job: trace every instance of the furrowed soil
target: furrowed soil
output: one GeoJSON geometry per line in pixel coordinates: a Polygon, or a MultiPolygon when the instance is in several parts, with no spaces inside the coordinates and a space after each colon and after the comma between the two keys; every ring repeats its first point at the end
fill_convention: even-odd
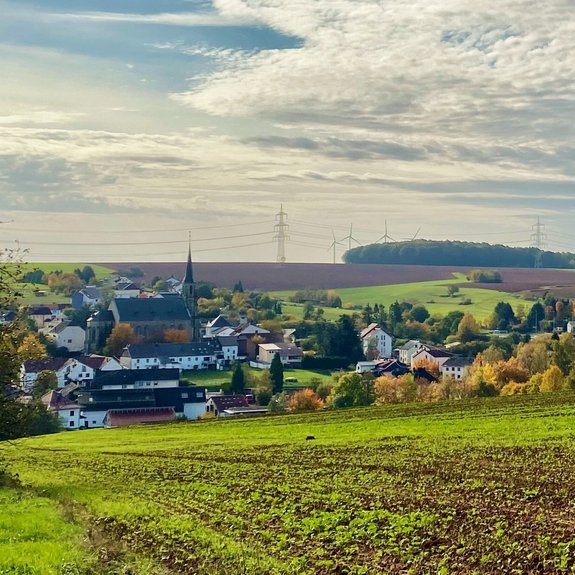
{"type": "Polygon", "coordinates": [[[573,573],[575,564],[575,392],[555,394],[321,412],[312,414],[73,432],[21,441],[2,450],[12,473],[18,473],[23,484],[52,499],[85,508],[91,528],[173,573],[240,574],[446,574],[573,573]]]}
{"type": "MultiPolygon", "coordinates": [[[[245,289],[260,289],[266,291],[298,290],[303,288],[332,289],[388,285],[451,279],[455,273],[467,274],[471,268],[466,267],[398,265],[354,264],[323,264],[291,263],[286,264],[266,263],[194,263],[195,280],[210,282],[219,287],[231,288],[236,282],[241,281],[245,289]]],[[[575,282],[575,271],[565,270],[514,268],[499,268],[503,282],[496,284],[477,284],[476,287],[512,292],[535,290],[551,286],[573,286],[575,282]]],[[[145,274],[143,281],[159,276],[166,278],[172,275],[182,277],[185,268],[181,261],[171,263],[110,263],[102,265],[115,269],[127,269],[138,266],[145,274]]]]}

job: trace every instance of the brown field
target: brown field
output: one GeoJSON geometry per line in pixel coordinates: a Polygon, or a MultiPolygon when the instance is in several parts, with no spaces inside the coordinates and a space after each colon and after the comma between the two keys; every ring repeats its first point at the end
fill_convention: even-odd
{"type": "MultiPolygon", "coordinates": [[[[470,268],[464,267],[399,265],[352,264],[300,263],[278,264],[274,263],[194,263],[195,280],[211,282],[219,287],[231,288],[237,281],[241,281],[245,289],[259,289],[267,291],[292,290],[304,288],[332,289],[388,285],[437,280],[451,279],[454,272],[466,274],[470,268]]],[[[567,270],[515,268],[499,269],[504,282],[497,284],[476,284],[476,287],[489,288],[513,293],[525,291],[543,291],[560,289],[566,293],[570,290],[575,293],[575,271],[567,270]]],[[[143,282],[157,276],[166,278],[172,275],[179,277],[183,276],[185,265],[181,262],[163,263],[128,263],[124,262],[103,264],[114,269],[140,267],[145,273],[143,282]]]]}

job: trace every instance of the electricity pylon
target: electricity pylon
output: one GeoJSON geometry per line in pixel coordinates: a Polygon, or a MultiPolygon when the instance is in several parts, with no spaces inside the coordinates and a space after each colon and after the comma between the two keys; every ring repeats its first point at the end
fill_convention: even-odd
{"type": "Polygon", "coordinates": [[[285,250],[285,243],[289,238],[287,233],[289,230],[289,226],[287,223],[287,214],[283,210],[283,203],[280,208],[280,212],[275,216],[278,223],[274,225],[274,240],[277,240],[277,254],[276,263],[285,263],[286,259],[285,250]]]}
{"type": "Polygon", "coordinates": [[[532,226],[533,232],[531,235],[531,239],[533,243],[533,245],[537,250],[535,255],[534,268],[542,268],[543,264],[542,257],[542,252],[545,246],[544,241],[546,239],[546,235],[544,232],[546,226],[540,223],[540,219],[538,216],[536,223],[532,226]]]}

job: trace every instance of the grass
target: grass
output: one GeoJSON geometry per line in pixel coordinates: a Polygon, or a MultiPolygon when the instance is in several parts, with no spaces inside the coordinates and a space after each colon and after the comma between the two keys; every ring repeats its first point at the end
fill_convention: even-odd
{"type": "MultiPolygon", "coordinates": [[[[276,575],[395,574],[446,574],[571,573],[575,568],[575,532],[572,521],[575,465],[575,392],[332,411],[311,414],[75,432],[24,440],[4,449],[9,466],[23,481],[52,498],[84,505],[94,525],[144,559],[156,561],[174,572],[218,574],[276,575]]],[[[4,507],[0,507],[0,519],[5,520],[4,507]]]]}
{"type": "MultiPolygon", "coordinates": [[[[336,290],[342,300],[342,304],[351,304],[355,306],[382,304],[387,308],[395,301],[405,301],[415,304],[423,304],[431,314],[445,315],[451,311],[462,311],[470,313],[480,320],[491,314],[496,304],[502,301],[509,303],[516,309],[519,304],[532,304],[533,302],[516,295],[489,289],[465,287],[468,282],[463,274],[455,274],[454,279],[381,286],[354,288],[345,288],[336,290]],[[461,286],[455,297],[449,297],[447,293],[447,286],[456,284],[461,286]],[[460,305],[465,299],[471,299],[471,305],[460,305]]],[[[303,305],[294,304],[285,302],[282,307],[284,314],[301,318],[303,314],[303,305]]],[[[344,313],[353,313],[353,310],[324,308],[324,318],[334,320],[344,313]]],[[[287,301],[294,292],[274,292],[275,296],[287,301]]]]}
{"type": "MultiPolygon", "coordinates": [[[[183,373],[182,379],[192,384],[202,386],[212,390],[219,389],[223,386],[230,383],[231,379],[231,371],[211,371],[209,370],[195,371],[190,370],[183,373]]],[[[322,370],[318,371],[314,371],[301,369],[284,368],[284,378],[295,377],[298,381],[295,383],[287,383],[286,386],[293,387],[306,387],[312,379],[318,378],[324,381],[331,381],[331,372],[322,370]]],[[[260,376],[263,370],[249,367],[245,367],[246,371],[256,376],[260,376]]]]}
{"type": "Polygon", "coordinates": [[[48,498],[34,495],[16,488],[0,487],[0,573],[6,573],[28,575],[70,575],[84,573],[86,565],[94,559],[87,554],[82,541],[82,528],[78,525],[65,520],[58,503],[48,498]]]}

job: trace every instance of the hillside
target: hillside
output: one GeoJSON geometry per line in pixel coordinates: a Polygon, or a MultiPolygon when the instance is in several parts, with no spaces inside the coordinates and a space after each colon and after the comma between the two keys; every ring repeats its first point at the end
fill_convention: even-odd
{"type": "MultiPolygon", "coordinates": [[[[404,574],[443,573],[457,574],[566,573],[575,563],[575,530],[571,517],[575,495],[575,448],[570,440],[575,422],[575,393],[555,394],[332,411],[314,414],[74,432],[25,440],[3,447],[10,468],[27,486],[25,497],[41,494],[44,504],[67,510],[61,517],[81,525],[92,541],[85,554],[117,563],[102,569],[101,573],[186,573],[266,575],[404,574]],[[126,565],[131,554],[150,561],[145,570],[126,565]]],[[[38,573],[58,572],[39,568],[50,533],[37,532],[33,544],[10,539],[0,542],[0,569],[38,573]]],[[[85,574],[85,564],[69,563],[67,572],[85,574]]],[[[0,507],[0,524],[10,520],[0,507]]]]}
{"type": "Polygon", "coordinates": [[[560,268],[571,269],[575,268],[575,254],[567,252],[563,253],[540,250],[532,247],[513,247],[497,244],[455,241],[438,241],[421,239],[409,241],[366,245],[353,248],[344,254],[344,261],[348,263],[424,265],[449,265],[478,267],[521,268],[535,267],[538,257],[543,268],[560,268]]]}

